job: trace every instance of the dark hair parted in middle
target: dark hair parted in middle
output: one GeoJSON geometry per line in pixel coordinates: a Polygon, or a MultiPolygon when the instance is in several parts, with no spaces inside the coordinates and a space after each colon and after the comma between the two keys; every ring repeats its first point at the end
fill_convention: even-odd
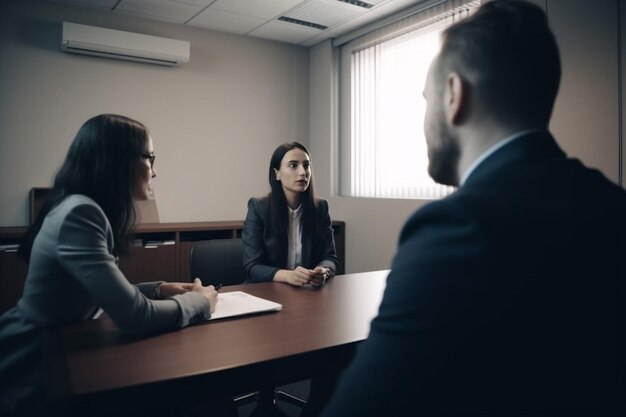
{"type": "MultiPolygon", "coordinates": [[[[309,153],[305,146],[298,142],[285,143],[277,147],[271,157],[268,175],[269,182],[271,190],[267,197],[270,203],[270,210],[272,223],[275,233],[281,236],[286,236],[288,232],[288,206],[286,197],[281,182],[277,180],[275,170],[280,170],[281,163],[286,153],[295,148],[302,150],[310,157],[309,153]]],[[[313,175],[311,171],[311,176],[309,184],[306,190],[301,194],[300,201],[302,208],[302,223],[303,229],[311,233],[316,233],[321,235],[321,227],[316,213],[318,201],[315,195],[313,175]]]]}

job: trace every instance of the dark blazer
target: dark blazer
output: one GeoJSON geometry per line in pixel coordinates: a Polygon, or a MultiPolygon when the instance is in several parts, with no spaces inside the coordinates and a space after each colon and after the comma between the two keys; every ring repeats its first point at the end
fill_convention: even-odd
{"type": "Polygon", "coordinates": [[[512,141],[483,161],[458,190],[446,198],[430,204],[414,213],[404,226],[378,315],[372,322],[368,339],[361,344],[323,416],[435,416],[625,415],[624,347],[624,300],[626,277],[626,193],[597,172],[566,156],[548,133],[537,133],[512,141]]]}
{"type": "MultiPolygon", "coordinates": [[[[287,263],[288,247],[287,236],[278,236],[274,231],[271,223],[269,199],[265,197],[260,199],[252,198],[248,201],[248,210],[243,229],[242,238],[244,245],[243,261],[244,271],[247,282],[261,282],[272,281],[274,274],[280,269],[284,269],[287,263]]],[[[327,202],[319,198],[317,213],[321,227],[322,236],[312,235],[303,230],[302,235],[302,266],[311,269],[317,266],[324,266],[331,269],[333,276],[337,269],[338,259],[336,255],[333,231],[327,202]]]]}

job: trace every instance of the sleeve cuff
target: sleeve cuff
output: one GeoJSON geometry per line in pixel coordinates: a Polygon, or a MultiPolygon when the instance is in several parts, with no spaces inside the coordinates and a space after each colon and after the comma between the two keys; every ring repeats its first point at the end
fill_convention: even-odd
{"type": "Polygon", "coordinates": [[[170,298],[178,303],[181,313],[181,318],[178,327],[185,327],[192,324],[210,319],[211,318],[210,309],[210,303],[205,297],[198,293],[190,292],[183,294],[179,294],[170,298]]]}

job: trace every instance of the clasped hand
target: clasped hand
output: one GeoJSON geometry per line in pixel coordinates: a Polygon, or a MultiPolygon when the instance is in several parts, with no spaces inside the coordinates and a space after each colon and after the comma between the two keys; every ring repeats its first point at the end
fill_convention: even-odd
{"type": "Polygon", "coordinates": [[[299,266],[293,270],[286,274],[286,282],[292,285],[297,286],[302,286],[308,284],[318,287],[324,285],[326,279],[325,278],[326,268],[319,266],[313,269],[309,269],[299,266]]]}

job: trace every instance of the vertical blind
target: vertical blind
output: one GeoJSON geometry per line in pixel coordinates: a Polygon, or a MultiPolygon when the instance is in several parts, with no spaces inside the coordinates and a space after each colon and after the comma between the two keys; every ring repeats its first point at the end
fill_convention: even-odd
{"type": "Polygon", "coordinates": [[[360,197],[435,199],[448,195],[454,188],[437,184],[430,178],[427,171],[428,161],[423,125],[426,104],[422,94],[429,66],[439,48],[440,32],[454,22],[468,15],[479,5],[479,1],[448,1],[344,45],[341,52],[341,80],[342,108],[341,112],[342,194],[360,197]]]}

